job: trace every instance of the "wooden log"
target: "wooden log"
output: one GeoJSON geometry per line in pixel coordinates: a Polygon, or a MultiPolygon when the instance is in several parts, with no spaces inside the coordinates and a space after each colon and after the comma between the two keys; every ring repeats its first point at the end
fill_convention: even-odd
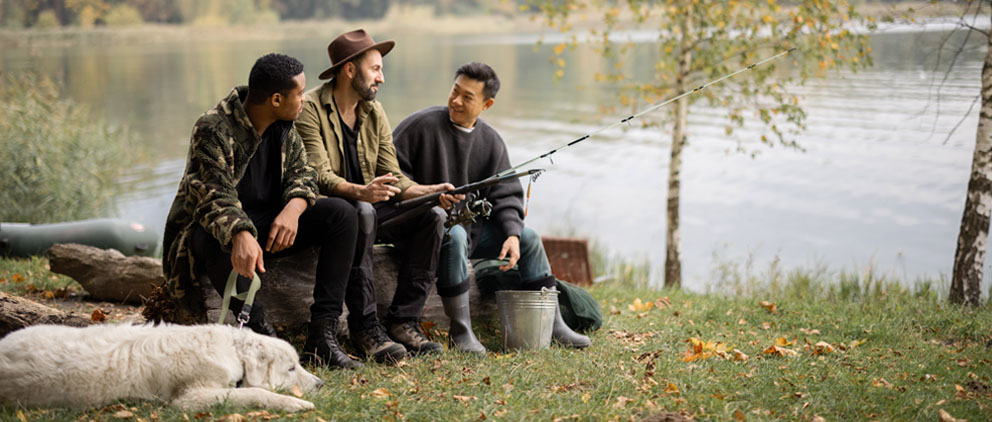
{"type": "Polygon", "coordinates": [[[149,297],[154,287],[163,283],[164,277],[160,260],[154,258],[134,256],[129,257],[114,249],[102,249],[91,246],[76,244],[55,244],[47,252],[52,272],[69,276],[78,282],[93,299],[121,303],[131,303],[140,304],[143,298],[149,297]]]}
{"type": "Polygon", "coordinates": [[[89,319],[46,306],[31,300],[0,292],[0,338],[18,329],[33,325],[46,324],[54,324],[81,327],[92,324],[89,319]]]}
{"type": "MultiPolygon", "coordinates": [[[[313,247],[294,255],[265,261],[267,272],[261,276],[262,286],[256,297],[256,301],[262,303],[266,311],[266,318],[271,324],[298,329],[309,323],[309,308],[313,301],[314,276],[319,248],[313,247]]],[[[377,312],[380,319],[384,318],[396,290],[398,266],[398,259],[391,247],[377,246],[373,252],[374,283],[378,307],[377,312]]],[[[469,291],[471,311],[474,318],[490,318],[498,314],[493,294],[483,295],[475,285],[474,278],[470,276],[471,287],[469,291]]],[[[431,289],[422,318],[435,323],[442,328],[447,328],[448,324],[440,297],[431,289]]],[[[211,322],[218,321],[221,299],[205,275],[200,278],[207,310],[207,320],[211,322]]],[[[348,333],[344,322],[347,312],[346,307],[341,319],[341,334],[348,333]]],[[[233,314],[229,312],[226,320],[229,324],[234,322],[233,314]]]]}

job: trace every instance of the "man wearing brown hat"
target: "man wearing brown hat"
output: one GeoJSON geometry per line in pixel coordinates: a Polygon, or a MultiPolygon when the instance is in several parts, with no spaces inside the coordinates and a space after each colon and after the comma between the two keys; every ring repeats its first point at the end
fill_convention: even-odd
{"type": "MultiPolygon", "coordinates": [[[[375,42],[363,29],[338,35],[327,48],[332,66],[319,75],[320,80],[330,80],[307,93],[303,111],[295,125],[304,142],[312,166],[316,169],[320,194],[350,199],[359,215],[359,232],[355,263],[359,263],[352,269],[348,290],[349,323],[353,341],[360,351],[378,357],[392,357],[404,348],[414,353],[440,351],[442,345],[428,340],[420,330],[419,321],[427,295],[434,281],[444,230],[445,211],[439,207],[384,230],[378,230],[377,217],[390,210],[382,206],[395,196],[404,199],[454,189],[452,184],[420,185],[407,178],[400,170],[392,140],[391,128],[381,104],[375,101],[378,85],[384,82],[383,58],[394,46],[394,41],[375,42]],[[378,323],[372,278],[372,246],[377,239],[397,245],[402,255],[396,290],[386,318],[387,330],[378,323]],[[394,344],[389,337],[403,345],[394,344]]],[[[461,197],[443,195],[441,207],[448,208],[461,197]]]]}

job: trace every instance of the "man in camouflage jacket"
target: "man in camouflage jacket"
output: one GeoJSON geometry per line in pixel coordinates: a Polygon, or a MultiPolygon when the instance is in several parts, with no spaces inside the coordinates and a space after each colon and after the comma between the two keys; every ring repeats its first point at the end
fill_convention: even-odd
{"type": "MultiPolygon", "coordinates": [[[[237,87],[225,98],[198,119],[192,133],[187,165],[165,227],[163,265],[169,292],[180,308],[192,309],[194,314],[203,314],[197,275],[206,273],[217,290],[221,293],[232,269],[238,273],[239,291],[246,291],[254,272],[265,273],[264,258],[289,254],[309,245],[319,245],[321,249],[317,264],[310,330],[303,356],[314,361],[347,368],[362,366],[341,351],[336,341],[337,326],[357,236],[357,216],[352,206],[341,199],[318,198],[314,170],[310,167],[302,142],[293,125],[302,108],[305,80],[302,63],[286,55],[270,54],[259,58],[251,70],[248,87],[237,87]]],[[[248,327],[263,334],[276,335],[266,322],[259,303],[252,307],[248,327]]],[[[240,301],[232,300],[235,312],[243,305],[240,301]]]]}

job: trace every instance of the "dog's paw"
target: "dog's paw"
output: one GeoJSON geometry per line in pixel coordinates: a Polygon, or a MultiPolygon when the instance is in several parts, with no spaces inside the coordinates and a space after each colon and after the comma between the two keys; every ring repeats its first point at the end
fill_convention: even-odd
{"type": "Polygon", "coordinates": [[[294,398],[290,397],[285,397],[285,400],[281,403],[281,410],[289,412],[299,412],[304,411],[311,410],[315,409],[315,405],[311,402],[304,400],[294,398]]]}

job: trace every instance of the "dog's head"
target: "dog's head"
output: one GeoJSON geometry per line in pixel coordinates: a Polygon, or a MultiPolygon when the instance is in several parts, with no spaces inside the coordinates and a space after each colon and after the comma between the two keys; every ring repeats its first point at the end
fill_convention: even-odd
{"type": "Polygon", "coordinates": [[[239,356],[244,370],[243,387],[258,387],[270,390],[282,390],[289,391],[298,396],[316,389],[324,385],[320,379],[307,371],[300,365],[298,355],[294,348],[286,341],[252,332],[248,330],[239,330],[244,334],[239,351],[239,356]]]}

